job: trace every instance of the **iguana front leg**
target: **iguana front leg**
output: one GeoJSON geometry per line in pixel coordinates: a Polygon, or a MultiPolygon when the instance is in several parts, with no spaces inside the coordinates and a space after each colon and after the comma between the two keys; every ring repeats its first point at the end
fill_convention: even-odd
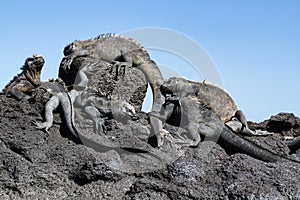
{"type": "MultiPolygon", "coordinates": [[[[198,128],[199,124],[192,122],[191,122],[187,125],[187,129],[189,136],[190,134],[190,138],[184,138],[186,139],[181,138],[179,139],[175,139],[174,142],[176,144],[178,144],[183,147],[187,146],[188,147],[196,147],[200,143],[201,139],[200,135],[198,131],[198,128]]],[[[204,135],[209,134],[209,132],[212,131],[208,128],[210,127],[204,126],[205,127],[200,129],[207,132],[207,133],[202,134],[204,135]]]]}
{"type": "Polygon", "coordinates": [[[162,105],[159,113],[150,113],[149,119],[151,124],[150,134],[150,138],[151,138],[155,137],[156,141],[156,144],[153,145],[158,147],[158,148],[162,147],[163,143],[164,143],[162,135],[163,131],[163,126],[166,121],[170,118],[173,112],[176,105],[170,101],[167,101],[170,99],[166,99],[166,102],[162,105]]]}
{"type": "Polygon", "coordinates": [[[90,119],[94,122],[95,130],[98,134],[100,133],[104,133],[106,130],[106,128],[104,124],[104,120],[101,115],[97,108],[96,108],[92,106],[86,106],[84,109],[85,111],[88,115],[90,119]]]}
{"type": "Polygon", "coordinates": [[[27,100],[31,98],[30,96],[25,94],[24,92],[28,92],[30,90],[34,88],[27,86],[25,85],[27,84],[24,84],[20,83],[12,87],[9,93],[10,95],[14,97],[18,100],[27,100]]]}
{"type": "Polygon", "coordinates": [[[50,128],[52,127],[53,123],[53,112],[58,106],[60,102],[59,97],[56,95],[55,95],[50,98],[50,100],[46,103],[45,110],[45,122],[41,123],[39,122],[34,122],[36,126],[37,129],[43,129],[48,133],[50,128]]]}
{"type": "Polygon", "coordinates": [[[123,70],[123,73],[121,74],[125,75],[126,68],[133,66],[133,65],[138,66],[144,63],[142,61],[141,59],[137,59],[137,56],[135,56],[130,52],[124,50],[120,50],[120,52],[124,61],[119,61],[115,60],[111,63],[113,63],[112,69],[111,67],[111,72],[113,72],[114,67],[116,70],[116,80],[119,75],[122,67],[123,70]]]}
{"type": "Polygon", "coordinates": [[[70,70],[72,63],[73,62],[75,58],[81,57],[85,57],[89,55],[90,52],[87,50],[79,50],[81,51],[76,51],[64,57],[62,62],[62,66],[64,70],[70,70]]]}
{"type": "Polygon", "coordinates": [[[74,84],[84,87],[88,85],[89,81],[88,75],[92,75],[98,72],[101,68],[102,67],[100,67],[103,62],[101,61],[98,61],[94,62],[84,66],[78,71],[76,79],[76,83],[74,84]]]}

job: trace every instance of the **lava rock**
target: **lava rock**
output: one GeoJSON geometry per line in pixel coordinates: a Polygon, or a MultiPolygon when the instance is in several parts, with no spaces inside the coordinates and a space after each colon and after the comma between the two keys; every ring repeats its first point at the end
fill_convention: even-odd
{"type": "MultiPolygon", "coordinates": [[[[43,120],[43,111],[46,98],[37,94],[36,98],[29,101],[17,101],[0,94],[0,199],[129,199],[239,199],[300,199],[300,187],[299,183],[300,177],[299,170],[300,164],[284,160],[273,163],[268,163],[260,161],[243,154],[234,154],[229,156],[219,145],[209,141],[204,141],[196,148],[187,148],[179,149],[173,148],[167,141],[161,150],[152,148],[147,142],[150,128],[146,113],[139,113],[140,120],[130,121],[126,124],[117,123],[106,133],[106,137],[117,144],[128,145],[145,146],[154,152],[161,155],[163,166],[148,154],[141,156],[134,155],[120,156],[113,150],[101,153],[87,147],[73,143],[68,137],[64,123],[58,111],[54,115],[54,124],[49,134],[35,128],[33,122],[43,120]],[[123,170],[130,165],[132,170],[123,170]],[[137,161],[135,165],[131,163],[137,161]]],[[[287,148],[277,148],[277,146],[284,145],[281,135],[276,134],[268,137],[251,137],[254,142],[279,154],[287,153],[287,148]]],[[[295,121],[299,119],[290,115],[295,121]]]]}

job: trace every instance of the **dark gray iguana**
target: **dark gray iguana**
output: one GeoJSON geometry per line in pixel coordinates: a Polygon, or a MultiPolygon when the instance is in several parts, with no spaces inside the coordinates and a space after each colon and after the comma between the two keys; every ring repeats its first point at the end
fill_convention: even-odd
{"type": "MultiPolygon", "coordinates": [[[[151,87],[153,95],[153,103],[150,115],[151,132],[153,133],[157,132],[156,127],[160,127],[159,123],[161,123],[157,117],[161,106],[164,102],[164,98],[161,94],[159,89],[164,80],[163,79],[162,75],[154,61],[152,61],[150,57],[145,48],[135,41],[126,37],[109,34],[105,35],[102,35],[94,39],[82,40],[83,41],[77,40],[71,43],[64,48],[64,54],[65,56],[62,62],[60,70],[60,75],[62,70],[68,70],[74,61],[78,58],[86,57],[95,59],[96,60],[104,61],[113,64],[113,66],[118,67],[131,66],[136,67],[142,71],[145,75],[151,87]]],[[[162,144],[161,143],[160,138],[158,138],[158,145],[162,144]]],[[[77,66],[78,69],[82,66],[77,66]]]]}
{"type": "Polygon", "coordinates": [[[94,123],[96,133],[104,132],[106,128],[104,125],[104,118],[114,118],[120,121],[127,121],[130,117],[132,120],[137,119],[135,109],[132,105],[122,100],[114,99],[103,94],[99,91],[95,91],[94,89],[84,88],[84,90],[80,91],[75,90],[71,90],[73,99],[71,99],[77,107],[83,108],[85,113],[87,117],[91,119],[94,123]]]}
{"type": "Polygon", "coordinates": [[[252,142],[245,139],[233,133],[223,122],[217,114],[210,110],[200,103],[195,101],[194,99],[188,96],[189,97],[183,97],[178,100],[172,100],[178,102],[176,103],[167,101],[165,106],[161,109],[165,116],[169,116],[176,110],[175,106],[180,104],[181,126],[187,129],[190,136],[193,140],[189,144],[195,146],[200,142],[200,134],[212,140],[217,142],[219,145],[236,153],[244,153],[257,159],[269,162],[275,162],[280,160],[285,159],[295,162],[300,163],[300,161],[288,157],[284,155],[278,155],[269,150],[257,145],[252,142]]]}
{"type": "MultiPolygon", "coordinates": [[[[167,122],[170,124],[176,126],[180,126],[187,129],[190,136],[190,142],[186,143],[187,141],[186,139],[183,143],[188,144],[188,146],[197,146],[201,139],[200,134],[208,138],[208,140],[216,141],[219,145],[228,150],[235,153],[244,153],[255,158],[268,162],[275,162],[283,158],[295,162],[300,163],[300,161],[288,157],[284,155],[278,155],[243,138],[238,135],[233,133],[223,122],[217,114],[211,110],[205,107],[202,103],[195,101],[195,99],[190,96],[184,96],[177,99],[167,99],[165,104],[162,106],[161,115],[166,120],[172,116],[173,120],[167,122]],[[182,118],[178,121],[174,120],[176,118],[182,118]],[[175,123],[180,121],[180,124],[175,123]]],[[[183,141],[179,138],[180,143],[183,141]]]]}
{"type": "Polygon", "coordinates": [[[238,109],[237,105],[227,92],[220,88],[216,86],[204,82],[200,83],[187,80],[183,78],[176,77],[166,80],[161,88],[161,92],[162,92],[164,96],[171,96],[171,98],[181,98],[186,96],[190,96],[193,100],[202,104],[209,109],[216,113],[221,119],[232,131],[246,135],[255,136],[262,136],[272,134],[267,132],[258,130],[252,130],[248,127],[246,119],[242,111],[238,109]]]}
{"type": "MultiPolygon", "coordinates": [[[[115,150],[120,153],[124,153],[126,149],[132,151],[139,153],[148,153],[146,151],[139,149],[125,147],[121,148],[109,143],[108,141],[99,141],[104,143],[101,146],[101,143],[92,141],[79,133],[74,124],[74,115],[73,102],[75,102],[86,109],[87,114],[94,120],[96,126],[103,126],[101,119],[96,117],[101,117],[100,111],[107,113],[111,112],[107,105],[109,101],[114,106],[114,114],[127,117],[135,117],[135,112],[134,107],[127,103],[119,100],[100,101],[96,101],[97,98],[92,93],[91,98],[80,98],[85,91],[83,89],[85,84],[78,86],[81,90],[72,89],[69,93],[64,83],[60,78],[56,81],[40,82],[40,72],[44,63],[43,56],[35,55],[26,59],[23,72],[12,80],[5,90],[8,94],[13,87],[13,94],[17,94],[19,96],[13,96],[21,100],[26,100],[32,98],[32,91],[41,89],[49,92],[52,96],[46,104],[45,111],[45,122],[43,123],[35,122],[37,129],[45,129],[47,133],[53,122],[53,111],[60,104],[64,113],[64,117],[69,131],[74,142],[84,144],[98,151],[115,150]],[[94,105],[87,105],[92,103],[94,105]],[[26,91],[26,93],[22,92],[26,91]]],[[[103,64],[102,61],[97,61],[81,68],[79,76],[80,83],[84,83],[86,75],[94,72],[98,70],[98,65],[103,64]]]]}
{"type": "Polygon", "coordinates": [[[294,153],[298,150],[300,149],[300,138],[298,139],[296,139],[292,141],[287,142],[287,144],[290,150],[290,154],[294,153]]]}
{"type": "MultiPolygon", "coordinates": [[[[69,131],[71,132],[71,137],[73,141],[77,143],[86,145],[88,147],[92,148],[96,151],[101,152],[105,152],[109,150],[114,150],[121,154],[128,154],[129,152],[138,153],[148,153],[159,159],[159,157],[152,153],[146,150],[139,149],[131,147],[119,147],[102,138],[104,140],[95,142],[95,141],[88,138],[79,132],[75,126],[74,119],[74,110],[73,103],[82,91],[78,91],[74,89],[68,92],[65,87],[63,81],[58,81],[54,82],[46,82],[42,84],[39,88],[45,90],[51,94],[52,96],[46,104],[45,111],[45,122],[35,122],[36,128],[39,129],[49,130],[53,123],[53,112],[60,104],[64,114],[64,118],[69,131]]],[[[119,111],[119,114],[134,117],[133,107],[129,104],[125,102],[121,102],[117,100],[114,104],[115,108],[114,109],[119,111]],[[129,113],[122,113],[127,112],[129,113]]]]}
{"type": "Polygon", "coordinates": [[[2,92],[3,93],[9,96],[15,97],[16,99],[21,100],[25,100],[29,98],[32,90],[40,85],[41,83],[40,79],[41,71],[45,62],[43,57],[40,55],[34,54],[33,56],[29,57],[26,59],[24,64],[21,68],[22,72],[16,76],[11,80],[9,84],[6,85],[2,92]]]}
{"type": "MultiPolygon", "coordinates": [[[[255,132],[249,129],[246,123],[246,119],[241,111],[237,110],[237,106],[230,96],[223,90],[215,86],[204,83],[198,83],[181,78],[169,78],[161,87],[161,92],[166,97],[166,101],[161,110],[161,120],[175,126],[183,126],[187,128],[192,139],[185,143],[189,146],[197,146],[201,140],[200,134],[205,136],[214,138],[220,136],[218,140],[219,144],[237,152],[242,152],[265,161],[274,161],[280,159],[280,157],[272,152],[250,142],[231,132],[241,132],[246,129],[245,134],[253,135],[255,132]],[[226,130],[221,126],[225,126],[227,130],[226,130]]],[[[294,149],[300,148],[300,141],[294,141],[289,144],[291,151],[294,149]]],[[[265,132],[261,132],[261,136],[265,134],[265,132]]],[[[181,144],[184,141],[179,140],[181,144]]]]}

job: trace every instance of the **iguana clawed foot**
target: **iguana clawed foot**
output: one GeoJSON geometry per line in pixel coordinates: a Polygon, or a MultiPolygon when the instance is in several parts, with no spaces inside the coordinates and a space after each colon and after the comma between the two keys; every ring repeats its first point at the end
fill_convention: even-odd
{"type": "Polygon", "coordinates": [[[105,133],[107,130],[106,126],[104,125],[105,121],[104,119],[100,118],[98,118],[97,121],[94,121],[95,127],[95,129],[96,133],[101,134],[101,133],[105,133]]]}
{"type": "Polygon", "coordinates": [[[91,106],[87,106],[86,108],[85,106],[85,112],[88,116],[94,123],[95,132],[98,134],[105,133],[106,129],[105,125],[104,124],[105,120],[101,115],[99,111],[96,107],[91,106]]]}
{"type": "Polygon", "coordinates": [[[274,134],[266,131],[260,130],[252,130],[247,126],[245,127],[240,121],[236,119],[232,119],[232,120],[225,123],[226,126],[230,128],[233,132],[243,134],[241,135],[252,136],[267,136],[272,135],[274,134]]]}
{"type": "Polygon", "coordinates": [[[163,144],[166,142],[170,143],[171,148],[172,148],[178,145],[182,147],[185,146],[197,146],[198,142],[194,141],[190,139],[185,136],[182,136],[179,134],[176,135],[176,138],[174,138],[170,132],[164,129],[162,129],[161,132],[161,140],[160,145],[157,146],[160,148],[162,148],[163,144]]]}
{"type": "Polygon", "coordinates": [[[64,58],[63,59],[61,65],[62,67],[63,65],[64,70],[70,70],[71,69],[71,65],[73,61],[76,57],[71,55],[68,56],[64,58]]]}
{"type": "Polygon", "coordinates": [[[110,73],[113,73],[114,69],[115,71],[115,80],[118,80],[118,76],[120,75],[124,76],[126,71],[126,68],[130,65],[126,62],[116,61],[113,61],[112,65],[113,64],[111,68],[110,73]]]}
{"type": "Polygon", "coordinates": [[[252,133],[251,136],[269,136],[274,134],[271,132],[260,130],[251,130],[252,133]]]}
{"type": "Polygon", "coordinates": [[[45,130],[46,133],[49,133],[49,130],[52,125],[51,123],[47,122],[42,122],[44,123],[38,122],[34,120],[33,123],[34,124],[36,129],[43,130],[45,130]]]}
{"type": "Polygon", "coordinates": [[[248,136],[268,136],[274,134],[269,132],[260,130],[252,130],[248,127],[246,118],[241,110],[237,110],[235,113],[235,115],[229,121],[225,122],[225,125],[230,128],[233,132],[248,136]]]}
{"type": "Polygon", "coordinates": [[[88,65],[83,67],[82,69],[84,70],[81,70],[85,72],[84,73],[92,75],[93,74],[94,74],[100,70],[102,68],[100,68],[102,61],[98,61],[94,62],[88,65]]]}
{"type": "Polygon", "coordinates": [[[195,141],[190,139],[175,139],[172,141],[176,144],[181,146],[182,147],[195,147],[199,144],[195,141]]]}
{"type": "Polygon", "coordinates": [[[170,132],[164,129],[162,129],[160,135],[162,136],[160,137],[161,139],[158,145],[158,146],[160,149],[163,145],[165,141],[165,140],[170,142],[171,147],[175,146],[174,145],[173,141],[174,139],[170,133],[170,132]]]}

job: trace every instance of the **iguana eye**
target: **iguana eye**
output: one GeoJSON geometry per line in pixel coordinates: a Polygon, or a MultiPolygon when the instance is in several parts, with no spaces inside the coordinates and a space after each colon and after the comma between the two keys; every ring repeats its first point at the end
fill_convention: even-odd
{"type": "Polygon", "coordinates": [[[34,61],[35,58],[33,57],[28,57],[25,62],[27,63],[31,61],[34,61]]]}
{"type": "Polygon", "coordinates": [[[72,53],[73,48],[74,44],[72,43],[71,43],[65,47],[63,51],[64,55],[65,56],[66,56],[72,53]]]}
{"type": "Polygon", "coordinates": [[[199,89],[197,86],[193,85],[192,87],[196,95],[197,94],[198,94],[200,90],[199,89]]]}

